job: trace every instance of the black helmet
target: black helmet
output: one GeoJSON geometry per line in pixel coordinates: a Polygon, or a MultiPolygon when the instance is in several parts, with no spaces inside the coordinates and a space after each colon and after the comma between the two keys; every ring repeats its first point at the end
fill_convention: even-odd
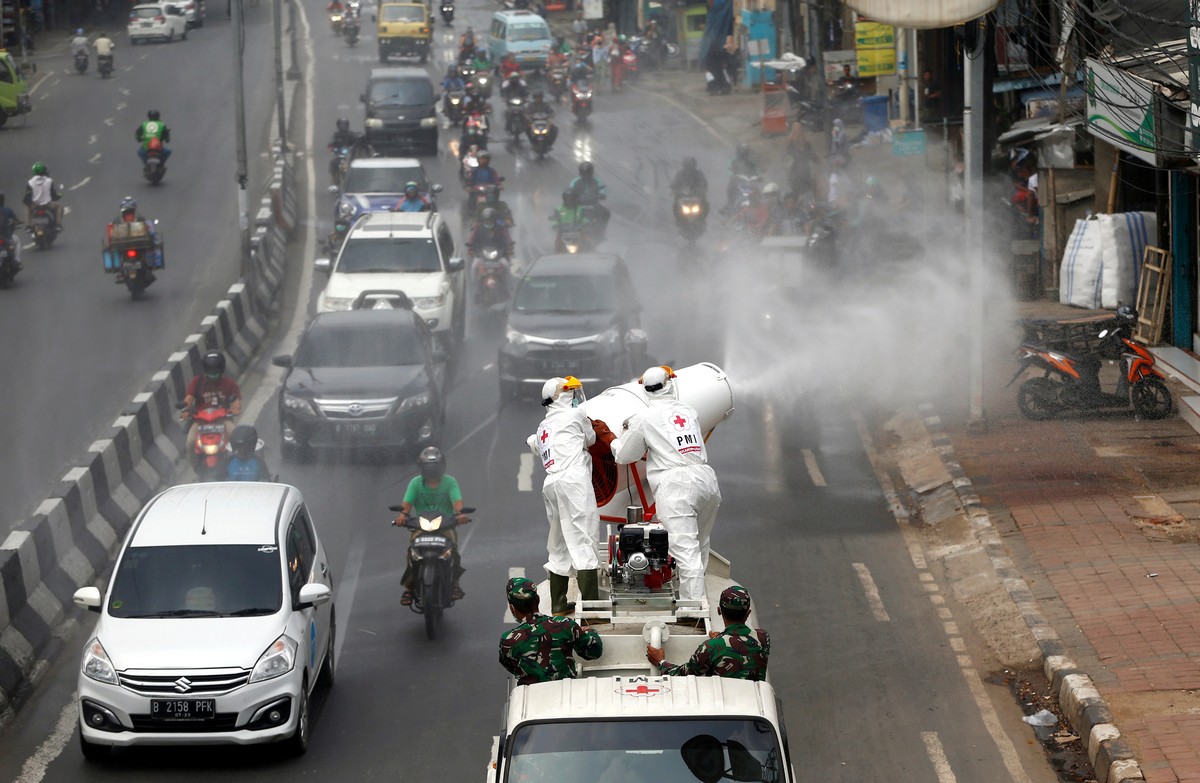
{"type": "Polygon", "coordinates": [[[1136,322],[1138,318],[1137,310],[1131,305],[1126,304],[1118,307],[1116,315],[1119,320],[1136,322]]]}
{"type": "Polygon", "coordinates": [[[235,427],[230,437],[230,445],[233,452],[240,457],[246,457],[254,453],[257,447],[258,439],[258,434],[256,428],[251,425],[242,424],[235,427]]]}
{"type": "Polygon", "coordinates": [[[336,127],[338,131],[344,132],[350,130],[350,121],[346,118],[342,117],[337,119],[336,123],[336,127]]]}
{"type": "Polygon", "coordinates": [[[542,102],[544,99],[544,91],[539,89],[532,92],[532,98],[533,102],[542,102]]]}
{"type": "Polygon", "coordinates": [[[137,202],[132,196],[125,196],[120,203],[120,213],[124,215],[131,212],[136,214],[137,208],[137,202]]]}
{"type": "Polygon", "coordinates": [[[226,360],[222,353],[215,351],[204,354],[201,363],[203,373],[214,380],[224,374],[226,367],[226,360]]]}
{"type": "Polygon", "coordinates": [[[496,223],[497,219],[497,210],[491,207],[486,207],[481,213],[480,218],[483,225],[490,227],[496,223]]]}
{"type": "Polygon", "coordinates": [[[577,205],[578,201],[578,194],[572,189],[566,189],[562,195],[562,201],[564,206],[573,207],[577,205]]]}
{"type": "Polygon", "coordinates": [[[688,171],[689,172],[694,171],[697,167],[697,160],[693,157],[689,156],[684,158],[682,163],[684,171],[688,171]]]}
{"type": "Polygon", "coordinates": [[[739,143],[736,149],[736,157],[745,159],[749,157],[750,153],[750,146],[745,143],[739,143]]]}
{"type": "Polygon", "coordinates": [[[594,166],[592,162],[588,161],[584,161],[579,166],[579,174],[584,177],[591,177],[594,173],[594,166]]]}
{"type": "Polygon", "coordinates": [[[158,110],[148,110],[147,115],[148,119],[152,121],[158,121],[160,118],[160,114],[158,110]]]}
{"type": "Polygon", "coordinates": [[[431,446],[425,448],[420,454],[417,461],[422,478],[426,480],[439,480],[445,475],[446,467],[445,457],[438,448],[431,446]]]}

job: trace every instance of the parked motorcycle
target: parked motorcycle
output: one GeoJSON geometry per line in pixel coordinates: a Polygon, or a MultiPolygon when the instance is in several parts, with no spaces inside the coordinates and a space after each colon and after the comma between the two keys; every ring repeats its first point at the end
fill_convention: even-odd
{"type": "Polygon", "coordinates": [[[464,104],[466,97],[465,91],[461,90],[452,90],[446,92],[443,96],[443,114],[452,125],[457,125],[463,120],[464,112],[464,104]]]}
{"type": "Polygon", "coordinates": [[[345,42],[348,46],[352,47],[356,45],[359,39],[360,33],[360,24],[356,16],[349,14],[344,17],[342,29],[342,35],[345,42]]]}
{"type": "Polygon", "coordinates": [[[197,427],[197,436],[190,456],[197,476],[201,482],[220,480],[220,468],[224,457],[229,447],[225,423],[232,415],[225,407],[204,408],[188,413],[186,403],[178,402],[176,408],[184,412],[184,417],[196,423],[197,427]]]}
{"type": "Polygon", "coordinates": [[[16,275],[23,267],[16,259],[15,240],[11,241],[0,236],[0,289],[8,289],[13,283],[16,275]]]}
{"type": "Polygon", "coordinates": [[[97,60],[97,64],[98,70],[102,78],[109,78],[113,72],[114,68],[113,55],[98,55],[97,60]]]}
{"type": "Polygon", "coordinates": [[[556,135],[553,122],[548,115],[539,115],[529,118],[527,132],[533,151],[541,158],[549,152],[553,145],[556,135]]]}
{"type": "Polygon", "coordinates": [[[1040,371],[1043,375],[1025,380],[1018,389],[1018,407],[1024,416],[1033,420],[1046,420],[1065,410],[1074,409],[1089,411],[1118,408],[1133,411],[1144,419],[1160,419],[1169,415],[1173,406],[1172,397],[1161,372],[1156,368],[1154,355],[1132,339],[1132,331],[1137,322],[1137,312],[1131,307],[1122,305],[1114,319],[1107,323],[1098,335],[1100,342],[1095,352],[1084,354],[1066,353],[1025,341],[1019,348],[1020,366],[1008,385],[1012,384],[1029,369],[1040,371]],[[1102,391],[1099,375],[1103,359],[1119,360],[1121,369],[1114,392],[1102,391]]]}
{"type": "Polygon", "coordinates": [[[447,0],[443,0],[440,9],[441,15],[444,21],[448,25],[452,25],[455,12],[454,3],[447,0]]]}
{"type": "Polygon", "coordinates": [[[163,178],[165,174],[165,158],[161,141],[157,139],[151,139],[147,146],[145,162],[143,168],[143,177],[153,185],[157,185],[163,178]]]}
{"type": "Polygon", "coordinates": [[[74,56],[74,66],[77,73],[82,74],[86,73],[89,63],[89,58],[87,53],[82,51],[77,51],[74,56]]]}
{"type": "Polygon", "coordinates": [[[707,212],[707,205],[702,197],[694,193],[685,191],[677,195],[674,204],[675,220],[680,234],[690,246],[706,231],[707,212]]]}
{"type": "Polygon", "coordinates": [[[571,84],[572,103],[571,108],[578,122],[585,122],[592,112],[593,108],[593,91],[590,83],[586,81],[580,81],[571,84]]]}
{"type": "Polygon", "coordinates": [[[474,300],[476,305],[486,309],[507,301],[509,297],[509,285],[510,267],[508,259],[502,255],[500,249],[494,247],[486,246],[480,248],[473,263],[475,280],[474,289],[474,300]]]}
{"type": "MultiPolygon", "coordinates": [[[[403,527],[418,534],[409,543],[407,557],[413,571],[413,599],[409,609],[424,616],[427,638],[435,639],[444,611],[454,605],[452,586],[453,582],[452,561],[453,542],[448,534],[460,525],[455,517],[433,516],[422,512],[407,518],[403,527]]],[[[403,506],[388,506],[391,511],[402,512],[403,506]]],[[[463,514],[472,514],[475,508],[463,508],[463,514]]]]}
{"type": "Polygon", "coordinates": [[[34,206],[30,219],[29,229],[38,250],[48,250],[58,234],[58,226],[54,211],[49,205],[34,206]]]}

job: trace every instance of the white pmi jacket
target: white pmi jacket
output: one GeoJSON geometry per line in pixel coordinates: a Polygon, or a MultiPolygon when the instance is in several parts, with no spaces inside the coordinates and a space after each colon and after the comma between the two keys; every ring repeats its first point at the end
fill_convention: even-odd
{"type": "Polygon", "coordinates": [[[547,474],[553,475],[581,464],[591,471],[590,455],[585,449],[595,443],[595,435],[589,420],[582,410],[571,406],[571,397],[565,394],[549,406],[547,414],[534,434],[528,438],[527,442],[536,458],[541,461],[547,474]]]}
{"type": "Polygon", "coordinates": [[[619,464],[633,463],[645,454],[647,461],[646,473],[652,489],[657,493],[658,483],[663,473],[674,468],[691,467],[707,464],[707,455],[698,412],[688,404],[670,398],[660,399],[647,395],[649,405],[644,413],[635,414],[627,420],[627,428],[611,445],[613,456],[619,464]]]}

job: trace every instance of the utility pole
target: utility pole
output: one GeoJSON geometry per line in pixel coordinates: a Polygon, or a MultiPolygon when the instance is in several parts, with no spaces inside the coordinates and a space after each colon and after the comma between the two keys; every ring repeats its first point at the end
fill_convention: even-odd
{"type": "Polygon", "coordinates": [[[248,173],[243,66],[244,38],[243,0],[231,0],[232,6],[235,65],[234,81],[235,85],[235,122],[237,205],[241,240],[240,247],[240,266],[242,279],[249,284],[252,280],[251,273],[250,222],[248,208],[248,195],[247,191],[248,173]]]}
{"type": "Polygon", "coordinates": [[[288,27],[290,46],[290,63],[287,75],[287,80],[299,80],[301,77],[301,71],[298,64],[297,47],[298,31],[297,26],[296,5],[299,0],[289,0],[288,6],[289,12],[289,27],[288,27]]]}
{"type": "Polygon", "coordinates": [[[981,29],[977,29],[976,46],[971,46],[970,35],[964,43],[964,109],[963,122],[965,225],[965,253],[968,263],[970,329],[968,357],[969,387],[968,398],[969,406],[968,431],[983,431],[986,427],[983,408],[983,337],[985,322],[983,315],[985,306],[984,287],[985,253],[983,238],[983,188],[985,103],[988,97],[984,91],[984,80],[986,37],[981,29]]]}
{"type": "Polygon", "coordinates": [[[277,132],[281,149],[286,150],[287,142],[285,107],[284,82],[282,60],[282,0],[272,0],[274,51],[274,59],[276,98],[277,132]]]}

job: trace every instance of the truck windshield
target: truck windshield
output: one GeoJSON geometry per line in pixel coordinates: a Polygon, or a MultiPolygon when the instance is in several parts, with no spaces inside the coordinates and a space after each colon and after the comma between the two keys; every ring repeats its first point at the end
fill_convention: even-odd
{"type": "Polygon", "coordinates": [[[382,6],[380,14],[382,22],[424,22],[424,9],[419,5],[409,5],[387,4],[382,6]]]}
{"type": "Polygon", "coordinates": [[[532,724],[519,727],[511,739],[506,779],[510,783],[560,783],[564,781],[595,781],[599,783],[690,783],[697,780],[712,783],[728,779],[746,783],[781,783],[787,779],[773,726],[763,719],[716,719],[597,721],[532,724]]]}

